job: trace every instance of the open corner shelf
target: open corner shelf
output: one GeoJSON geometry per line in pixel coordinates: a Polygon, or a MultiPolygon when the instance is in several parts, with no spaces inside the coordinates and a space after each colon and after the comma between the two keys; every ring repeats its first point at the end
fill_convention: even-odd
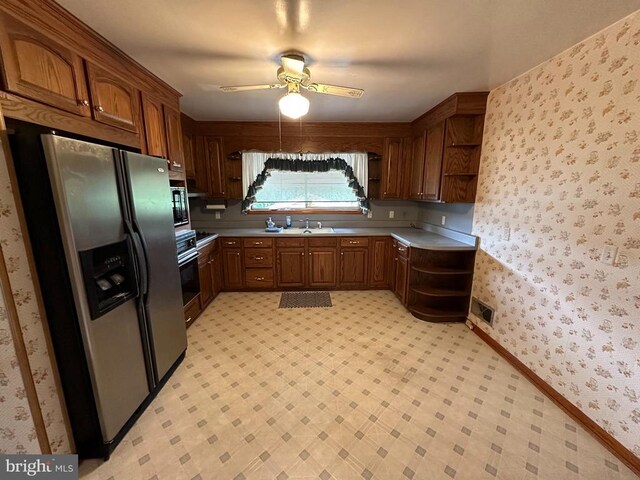
{"type": "Polygon", "coordinates": [[[415,317],[431,322],[465,322],[470,302],[471,292],[471,286],[475,257],[475,251],[471,250],[455,251],[449,250],[424,250],[412,249],[410,264],[407,306],[415,317]]]}

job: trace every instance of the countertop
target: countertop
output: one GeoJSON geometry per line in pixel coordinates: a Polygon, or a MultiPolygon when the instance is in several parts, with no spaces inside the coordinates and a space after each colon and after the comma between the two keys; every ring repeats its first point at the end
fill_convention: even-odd
{"type": "Polygon", "coordinates": [[[414,228],[377,228],[334,228],[334,233],[320,234],[303,234],[300,228],[300,234],[267,232],[259,228],[218,229],[209,236],[197,240],[197,247],[201,247],[219,237],[279,237],[286,238],[292,236],[318,237],[323,236],[390,236],[410,247],[423,249],[444,250],[476,250],[477,241],[476,237],[447,230],[442,228],[434,227],[432,232],[414,228]]]}

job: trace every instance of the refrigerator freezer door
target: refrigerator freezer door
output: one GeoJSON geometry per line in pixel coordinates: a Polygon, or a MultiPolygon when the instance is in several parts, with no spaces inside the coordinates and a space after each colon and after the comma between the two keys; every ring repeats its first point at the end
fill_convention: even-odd
{"type": "Polygon", "coordinates": [[[187,341],[183,310],[181,288],[177,258],[170,189],[166,167],[166,160],[128,152],[122,152],[128,184],[129,199],[134,227],[140,235],[145,252],[148,271],[148,292],[145,300],[145,311],[156,368],[156,382],[160,381],[182,353],[186,350],[187,341]]]}
{"type": "Polygon", "coordinates": [[[91,320],[78,252],[120,241],[125,239],[116,174],[117,151],[111,148],[50,135],[43,135],[42,140],[67,263],[74,300],[102,432],[105,443],[111,441],[149,394],[139,321],[134,298],[95,320],[91,320]]]}

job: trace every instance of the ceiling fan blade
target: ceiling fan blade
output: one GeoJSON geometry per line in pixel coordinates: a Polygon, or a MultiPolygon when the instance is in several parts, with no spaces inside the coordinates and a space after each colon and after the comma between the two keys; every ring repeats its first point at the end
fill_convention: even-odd
{"type": "Polygon", "coordinates": [[[324,84],[315,83],[311,83],[303,87],[308,90],[316,93],[332,95],[355,98],[361,98],[364,93],[364,90],[356,88],[324,84]]]}
{"type": "Polygon", "coordinates": [[[292,77],[301,78],[304,76],[304,69],[305,65],[304,58],[300,56],[296,55],[284,55],[281,57],[281,61],[285,74],[292,77]]]}
{"type": "Polygon", "coordinates": [[[251,85],[245,86],[221,86],[220,89],[225,92],[232,92],[247,91],[256,90],[271,89],[275,89],[284,88],[286,85],[279,83],[274,84],[251,85]]]}

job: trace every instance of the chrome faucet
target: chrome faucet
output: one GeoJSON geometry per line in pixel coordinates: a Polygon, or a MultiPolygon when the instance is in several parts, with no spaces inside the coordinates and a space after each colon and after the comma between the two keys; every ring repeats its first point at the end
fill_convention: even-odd
{"type": "Polygon", "coordinates": [[[308,230],[309,230],[310,226],[309,228],[309,218],[305,218],[307,219],[302,219],[298,220],[301,222],[305,222],[305,229],[308,230]]]}

